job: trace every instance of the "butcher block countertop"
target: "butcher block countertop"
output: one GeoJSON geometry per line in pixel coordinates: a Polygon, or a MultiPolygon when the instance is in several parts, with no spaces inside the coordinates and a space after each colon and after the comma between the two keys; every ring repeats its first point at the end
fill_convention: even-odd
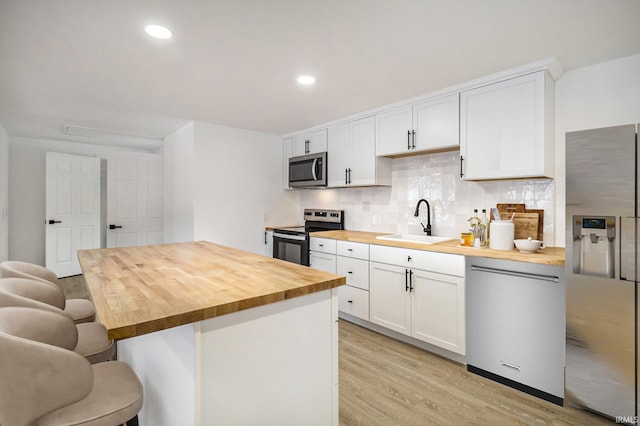
{"type": "Polygon", "coordinates": [[[558,266],[564,266],[565,262],[565,252],[564,248],[558,247],[548,247],[535,253],[522,253],[515,249],[509,251],[497,250],[486,248],[477,249],[470,247],[460,247],[460,243],[458,239],[431,244],[426,244],[411,242],[402,242],[376,239],[377,236],[391,235],[391,234],[362,231],[337,230],[333,231],[320,231],[310,233],[310,236],[370,244],[399,247],[454,254],[483,257],[526,262],[558,266]]]}
{"type": "Polygon", "coordinates": [[[177,326],[195,322],[332,288],[345,284],[344,277],[295,264],[203,241],[195,242],[103,249],[83,250],[78,252],[81,267],[100,322],[106,326],[110,337],[117,340],[141,335],[177,326]]]}

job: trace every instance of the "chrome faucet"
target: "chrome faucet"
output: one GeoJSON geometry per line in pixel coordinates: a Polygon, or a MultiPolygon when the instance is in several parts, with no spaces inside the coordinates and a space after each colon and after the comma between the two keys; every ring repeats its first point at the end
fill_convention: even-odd
{"type": "Polygon", "coordinates": [[[427,236],[431,236],[431,232],[430,211],[430,206],[427,200],[425,199],[420,199],[417,204],[415,209],[414,216],[417,217],[419,216],[419,211],[420,205],[423,201],[426,204],[427,208],[427,223],[426,227],[421,221],[420,223],[423,228],[423,232],[425,232],[427,236]]]}

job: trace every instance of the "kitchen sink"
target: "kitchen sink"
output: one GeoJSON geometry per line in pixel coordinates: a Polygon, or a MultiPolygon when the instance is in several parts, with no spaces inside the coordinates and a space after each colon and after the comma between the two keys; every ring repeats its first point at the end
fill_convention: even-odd
{"type": "Polygon", "coordinates": [[[404,242],[420,243],[424,244],[428,244],[439,243],[439,242],[455,240],[457,238],[448,237],[432,236],[413,234],[393,234],[395,235],[377,236],[376,239],[385,240],[404,242]]]}

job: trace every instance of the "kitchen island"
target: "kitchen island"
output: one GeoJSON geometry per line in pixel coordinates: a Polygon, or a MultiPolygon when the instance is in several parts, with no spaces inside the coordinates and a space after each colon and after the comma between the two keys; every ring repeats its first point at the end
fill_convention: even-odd
{"type": "Polygon", "coordinates": [[[147,246],[79,251],[78,256],[99,319],[107,328],[111,337],[118,340],[118,358],[131,364],[143,383],[145,395],[144,404],[139,417],[141,425],[318,424],[338,424],[337,393],[337,306],[336,287],[345,284],[345,277],[206,242],[190,242],[147,246]]]}

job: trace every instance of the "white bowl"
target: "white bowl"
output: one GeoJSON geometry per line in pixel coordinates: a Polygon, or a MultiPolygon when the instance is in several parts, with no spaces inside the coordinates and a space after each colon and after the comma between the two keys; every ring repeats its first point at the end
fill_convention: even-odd
{"type": "Polygon", "coordinates": [[[544,249],[544,245],[542,241],[534,240],[530,237],[527,239],[520,239],[514,240],[515,245],[517,249],[521,252],[526,253],[535,253],[539,249],[544,249]]]}

